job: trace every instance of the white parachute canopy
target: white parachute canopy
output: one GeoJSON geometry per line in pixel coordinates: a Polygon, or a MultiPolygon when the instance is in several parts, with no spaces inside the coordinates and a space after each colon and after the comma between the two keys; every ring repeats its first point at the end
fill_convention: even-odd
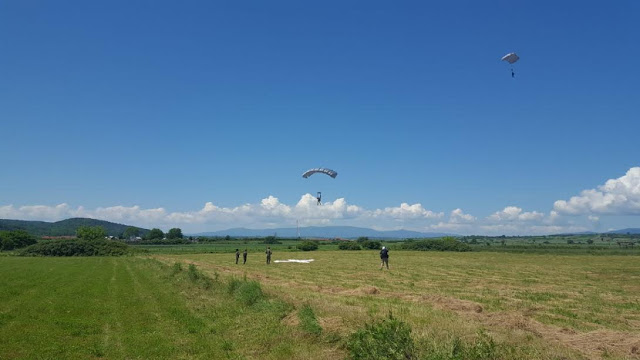
{"type": "Polygon", "coordinates": [[[513,64],[519,60],[519,56],[515,53],[509,53],[502,57],[501,61],[506,61],[510,64],[513,64]]]}
{"type": "Polygon", "coordinates": [[[327,168],[314,168],[308,170],[302,174],[303,179],[304,178],[308,178],[312,175],[316,173],[320,173],[325,174],[333,178],[334,178],[339,174],[335,171],[327,168]]]}

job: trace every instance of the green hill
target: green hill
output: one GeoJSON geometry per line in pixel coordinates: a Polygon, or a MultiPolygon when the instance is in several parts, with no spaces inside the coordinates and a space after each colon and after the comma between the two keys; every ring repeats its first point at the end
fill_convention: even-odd
{"type": "MultiPolygon", "coordinates": [[[[130,226],[106,221],[87,218],[72,218],[56,222],[31,221],[17,220],[0,219],[0,230],[24,230],[35,236],[74,236],[78,227],[83,226],[102,226],[108,235],[113,236],[120,236],[130,226]]],[[[141,236],[150,231],[147,229],[137,227],[140,231],[141,236]]]]}

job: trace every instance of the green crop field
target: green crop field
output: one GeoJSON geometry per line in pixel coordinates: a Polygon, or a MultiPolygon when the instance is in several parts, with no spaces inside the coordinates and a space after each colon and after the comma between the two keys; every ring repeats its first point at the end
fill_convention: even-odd
{"type": "Polygon", "coordinates": [[[640,262],[638,256],[528,254],[488,252],[458,253],[391,251],[390,270],[380,270],[376,251],[329,251],[295,252],[285,247],[273,254],[273,259],[314,259],[313,263],[266,263],[261,249],[250,251],[247,265],[236,265],[233,253],[186,253],[165,249],[146,255],[112,258],[42,258],[0,257],[0,359],[173,358],[239,359],[338,359],[348,357],[351,334],[390,314],[410,325],[418,359],[640,359],[640,262]]]}

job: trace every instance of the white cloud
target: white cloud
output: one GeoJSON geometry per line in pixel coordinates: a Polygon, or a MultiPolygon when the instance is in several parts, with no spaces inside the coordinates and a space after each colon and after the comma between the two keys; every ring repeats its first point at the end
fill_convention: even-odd
{"type": "Polygon", "coordinates": [[[479,228],[481,234],[496,235],[500,235],[504,234],[507,235],[516,234],[539,235],[580,232],[589,230],[588,227],[576,225],[548,225],[542,224],[534,225],[528,224],[508,223],[506,224],[495,224],[481,225],[479,228]]]}
{"type": "Polygon", "coordinates": [[[426,209],[419,203],[411,205],[407,203],[401,203],[400,207],[388,207],[382,210],[382,209],[375,210],[372,215],[375,217],[388,217],[398,219],[436,219],[440,218],[445,215],[442,212],[438,213],[426,209]]]}
{"type": "Polygon", "coordinates": [[[470,223],[476,221],[476,217],[473,216],[469,214],[465,214],[462,209],[458,208],[454,210],[453,210],[450,215],[450,223],[470,223]]]}
{"type": "MultiPolygon", "coordinates": [[[[397,228],[400,220],[402,227],[405,223],[415,228],[425,228],[422,222],[443,217],[444,213],[437,213],[424,208],[421,204],[412,204],[403,203],[396,207],[368,210],[356,205],[350,204],[342,197],[332,201],[328,201],[319,206],[314,196],[310,194],[303,194],[295,205],[288,205],[281,202],[277,197],[269,196],[256,203],[249,203],[234,207],[222,207],[207,201],[201,209],[192,211],[170,212],[163,208],[144,209],[139,206],[122,206],[100,207],[90,210],[82,207],[72,208],[65,203],[54,206],[40,205],[16,207],[12,205],[0,206],[0,218],[56,221],[72,217],[87,217],[146,227],[158,227],[163,228],[180,227],[187,231],[217,230],[240,226],[257,228],[266,227],[293,226],[298,222],[302,225],[321,225],[342,224],[368,226],[375,226],[382,229],[397,228]]],[[[468,219],[468,215],[455,213],[463,219],[468,219]]]]}
{"type": "MultiPolygon", "coordinates": [[[[231,207],[218,206],[213,202],[206,202],[202,208],[191,211],[171,212],[162,207],[145,209],[139,206],[116,206],[87,209],[81,206],[74,208],[65,203],[53,206],[37,205],[16,207],[12,205],[0,206],[0,218],[55,221],[73,217],[88,217],[150,228],[155,227],[166,229],[178,226],[186,232],[213,231],[237,227],[262,228],[287,227],[295,226],[296,222],[303,226],[310,225],[348,225],[375,228],[380,230],[401,229],[462,234],[511,235],[554,233],[589,230],[583,226],[573,224],[571,218],[562,217],[555,209],[547,216],[537,211],[525,212],[517,206],[509,206],[485,218],[480,219],[457,208],[450,212],[447,220],[445,214],[427,209],[419,203],[411,204],[402,202],[399,206],[376,209],[367,209],[347,202],[344,198],[328,201],[318,207],[315,196],[305,193],[295,204],[283,204],[277,197],[269,196],[257,202],[231,207]]],[[[592,217],[590,222],[584,219],[586,225],[592,226],[598,222],[592,217]]]]}
{"type": "Polygon", "coordinates": [[[60,219],[68,217],[80,216],[83,211],[82,207],[73,210],[68,204],[63,203],[55,206],[38,205],[22,206],[17,208],[12,205],[0,206],[0,218],[11,219],[38,220],[47,220],[60,219]]]}
{"type": "Polygon", "coordinates": [[[489,220],[494,221],[538,221],[544,219],[544,214],[536,211],[530,212],[524,212],[521,208],[514,206],[509,206],[504,208],[504,209],[493,214],[488,217],[489,220]]]}
{"type": "Polygon", "coordinates": [[[554,210],[562,214],[572,215],[593,214],[620,215],[640,215],[640,167],[634,167],[629,169],[625,175],[619,178],[610,180],[594,189],[583,190],[579,196],[572,197],[567,201],[563,200],[559,200],[554,203],[554,210]]]}

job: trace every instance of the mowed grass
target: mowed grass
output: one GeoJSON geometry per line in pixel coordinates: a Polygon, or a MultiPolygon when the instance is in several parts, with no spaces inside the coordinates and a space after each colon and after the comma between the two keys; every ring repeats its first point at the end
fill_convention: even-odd
{"type": "Polygon", "coordinates": [[[293,310],[292,306],[282,300],[263,296],[257,284],[240,282],[242,292],[231,293],[227,283],[213,278],[203,278],[197,269],[177,264],[167,266],[151,259],[136,257],[112,258],[33,258],[1,257],[0,262],[0,359],[77,359],[100,358],[119,359],[126,358],[159,359],[199,358],[216,359],[263,359],[308,358],[308,354],[314,354],[312,358],[341,358],[341,350],[308,338],[302,331],[284,324],[282,320],[293,310]]]}
{"type": "Polygon", "coordinates": [[[291,258],[316,260],[310,264],[280,263],[264,264],[264,254],[250,253],[247,265],[235,265],[235,258],[228,254],[153,255],[166,263],[181,261],[194,263],[205,272],[241,276],[259,280],[267,293],[282,298],[298,307],[311,306],[326,336],[345,337],[368,322],[383,317],[390,312],[411,324],[414,336],[423,355],[434,353],[447,354],[459,341],[473,343],[480,333],[487,332],[499,345],[501,358],[561,359],[586,358],[639,358],[640,348],[640,259],[634,256],[602,256],[493,253],[489,252],[455,253],[392,251],[390,261],[391,271],[379,269],[379,259],[376,251],[318,251],[274,253],[273,260],[291,258]]]}

